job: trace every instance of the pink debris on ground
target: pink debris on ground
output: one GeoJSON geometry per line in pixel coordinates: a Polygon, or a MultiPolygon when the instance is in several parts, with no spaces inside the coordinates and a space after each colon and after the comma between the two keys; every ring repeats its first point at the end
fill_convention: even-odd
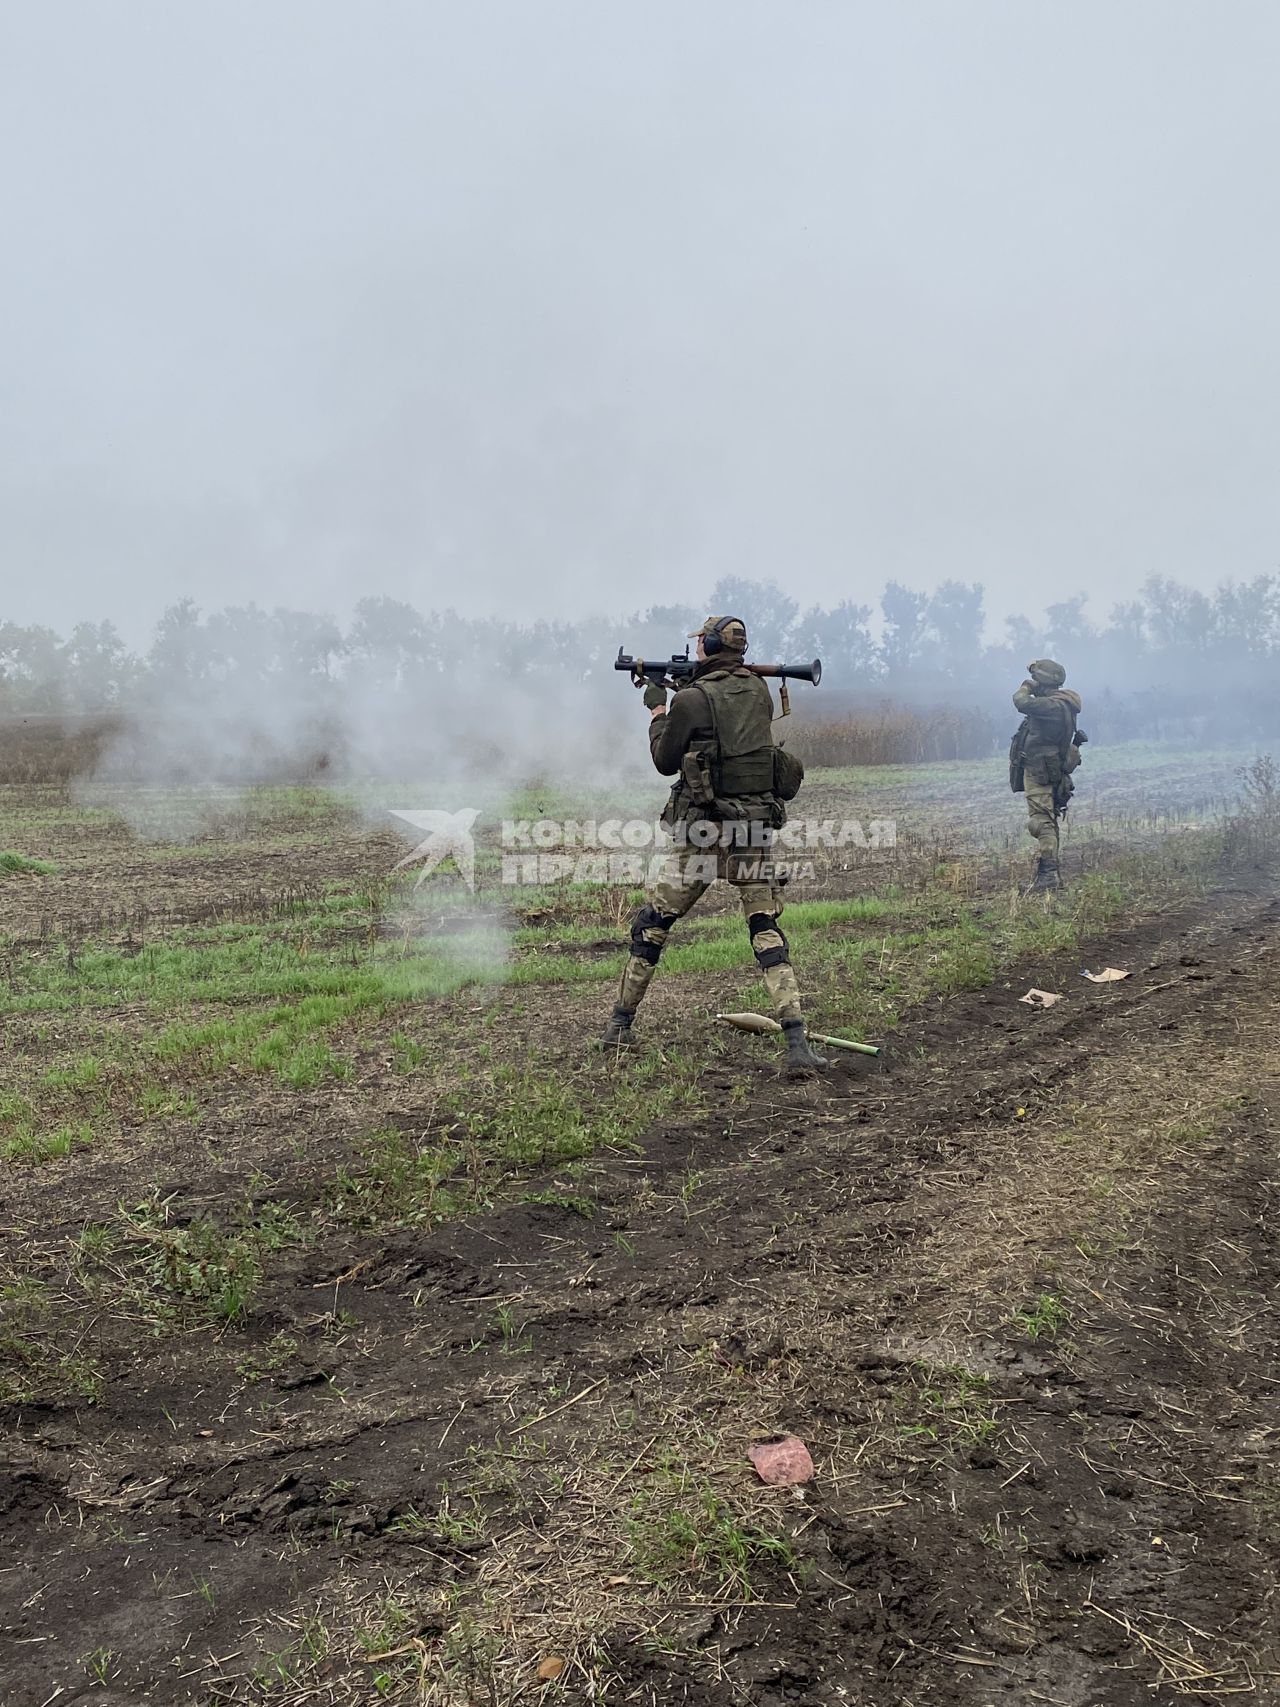
{"type": "Polygon", "coordinates": [[[749,1449],[749,1456],[758,1474],[764,1482],[775,1485],[791,1485],[806,1482],[815,1475],[815,1467],[808,1449],[803,1441],[791,1434],[774,1439],[755,1443],[749,1449]]]}

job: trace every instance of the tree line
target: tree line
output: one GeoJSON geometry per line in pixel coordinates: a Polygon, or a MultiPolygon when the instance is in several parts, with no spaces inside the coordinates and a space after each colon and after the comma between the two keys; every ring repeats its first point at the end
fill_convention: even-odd
{"type": "Polygon", "coordinates": [[[1049,604],[1043,621],[1012,616],[996,639],[987,636],[983,586],[948,579],[927,593],[890,581],[876,606],[853,600],[805,609],[776,583],[723,578],[699,605],[654,606],[616,621],[519,623],[420,610],[387,596],[361,599],[346,626],[323,614],[250,604],[204,613],[188,598],[165,609],[145,649],[131,651],[111,622],[77,624],[65,637],[46,627],[0,622],[0,712],[62,714],[153,707],[174,696],[285,694],[293,706],[336,710],[349,695],[428,699],[431,687],[495,673],[506,680],[604,686],[617,648],[652,657],[672,652],[708,612],[738,614],[748,623],[753,658],[798,661],[820,655],[824,664],[824,701],[880,695],[920,705],[960,702],[1002,711],[1032,656],[1055,655],[1067,665],[1072,683],[1108,706],[1116,735],[1141,733],[1151,717],[1161,721],[1224,719],[1245,732],[1273,732],[1280,722],[1280,576],[1263,575],[1246,582],[1225,580],[1209,593],[1158,575],[1096,624],[1081,593],[1049,604]]]}

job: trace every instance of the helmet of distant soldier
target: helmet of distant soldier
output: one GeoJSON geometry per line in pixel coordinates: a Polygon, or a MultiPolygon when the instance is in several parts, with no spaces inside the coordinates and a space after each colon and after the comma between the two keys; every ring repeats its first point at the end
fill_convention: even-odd
{"type": "Polygon", "coordinates": [[[1028,667],[1029,676],[1037,687],[1052,689],[1060,688],[1066,681],[1066,669],[1059,663],[1050,659],[1041,659],[1032,662],[1028,667]]]}

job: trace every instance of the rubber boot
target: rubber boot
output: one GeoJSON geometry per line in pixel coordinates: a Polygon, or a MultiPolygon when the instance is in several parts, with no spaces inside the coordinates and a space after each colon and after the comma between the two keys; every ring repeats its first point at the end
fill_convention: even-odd
{"type": "Polygon", "coordinates": [[[806,1038],[803,1019],[792,1019],[783,1022],[783,1029],[787,1050],[785,1064],[789,1069],[804,1069],[809,1070],[825,1068],[829,1065],[828,1059],[816,1051],[806,1038]]]}
{"type": "Polygon", "coordinates": [[[1038,859],[1035,873],[1031,882],[1024,893],[1031,894],[1056,890],[1061,884],[1058,862],[1053,856],[1041,855],[1038,859]]]}
{"type": "Polygon", "coordinates": [[[632,1029],[634,1011],[616,1005],[599,1040],[599,1046],[603,1049],[634,1047],[635,1041],[632,1029]]]}

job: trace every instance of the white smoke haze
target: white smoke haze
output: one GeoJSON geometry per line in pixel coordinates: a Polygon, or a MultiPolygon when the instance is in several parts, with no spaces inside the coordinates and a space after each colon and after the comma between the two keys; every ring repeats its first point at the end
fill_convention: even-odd
{"type": "MultiPolygon", "coordinates": [[[[233,608],[203,615],[189,602],[169,608],[143,658],[111,657],[116,731],[99,756],[90,788],[208,790],[219,799],[228,788],[274,782],[325,781],[393,805],[382,783],[413,780],[449,795],[453,807],[485,805],[528,782],[597,791],[651,780],[643,707],[628,675],[614,668],[616,647],[652,661],[688,649],[687,633],[708,611],[741,615],[748,625],[753,661],[823,662],[822,686],[791,684],[797,725],[855,714],[873,719],[888,700],[958,731],[954,752],[941,742],[932,757],[981,756],[1010,718],[1010,693],[1035,655],[1061,656],[1104,739],[1261,740],[1280,731],[1280,575],[1220,583],[1210,595],[1158,576],[1096,623],[1082,594],[1054,602],[1040,627],[1021,617],[1008,621],[1004,637],[990,640],[982,586],[945,580],[927,596],[890,582],[872,604],[804,609],[778,585],[723,577],[700,603],[554,625],[464,619],[378,598],[362,600],[346,631],[333,618],[284,609],[233,608]]],[[[48,688],[53,700],[95,673],[86,641],[58,656],[68,675],[48,688]]]]}
{"type": "Polygon", "coordinates": [[[431,890],[412,888],[395,890],[388,898],[380,914],[384,948],[400,957],[381,961],[388,986],[410,996],[445,995],[466,987],[474,988],[477,1000],[506,980],[513,953],[512,921],[506,909],[489,899],[477,898],[460,882],[443,872],[433,875],[431,890]]]}
{"type": "Polygon", "coordinates": [[[320,781],[360,797],[371,792],[381,817],[386,790],[371,786],[393,778],[418,780],[457,803],[489,806],[529,779],[594,788],[650,771],[637,696],[627,677],[609,672],[586,677],[583,661],[552,656],[541,666],[534,667],[514,677],[467,642],[461,669],[447,677],[356,669],[315,679],[267,668],[256,672],[246,651],[244,670],[209,676],[165,676],[138,691],[80,794],[89,802],[116,795],[144,800],[154,790],[173,798],[208,796],[211,811],[222,812],[239,788],[275,782],[320,781]]]}
{"type": "MultiPolygon", "coordinates": [[[[1097,626],[1081,596],[1057,601],[1041,629],[1016,618],[1002,640],[987,642],[983,588],[945,580],[927,597],[890,582],[877,603],[802,610],[778,585],[723,579],[702,604],[551,626],[466,620],[381,599],[363,600],[349,629],[313,613],[245,607],[203,615],[187,602],[167,611],[144,657],[109,651],[106,669],[83,636],[51,656],[61,675],[0,677],[0,688],[76,705],[85,683],[107,682],[112,712],[93,767],[76,785],[81,800],[121,811],[141,836],[172,841],[202,837],[242,809],[244,789],[299,783],[334,787],[382,829],[390,807],[480,810],[492,819],[520,789],[629,801],[643,814],[663,793],[648,758],[647,714],[628,676],[614,669],[615,643],[648,660],[667,658],[707,610],[744,617],[755,661],[824,662],[822,686],[792,683],[793,728],[823,736],[810,759],[830,764],[978,757],[997,752],[1011,719],[1010,693],[1034,655],[1059,655],[1085,698],[1093,737],[1258,747],[1280,735],[1280,576],[1260,576],[1249,583],[1223,582],[1211,595],[1156,577],[1097,626]],[[904,719],[891,747],[880,754],[869,732],[904,719]]],[[[9,658],[19,651],[9,624],[9,658]]]]}

